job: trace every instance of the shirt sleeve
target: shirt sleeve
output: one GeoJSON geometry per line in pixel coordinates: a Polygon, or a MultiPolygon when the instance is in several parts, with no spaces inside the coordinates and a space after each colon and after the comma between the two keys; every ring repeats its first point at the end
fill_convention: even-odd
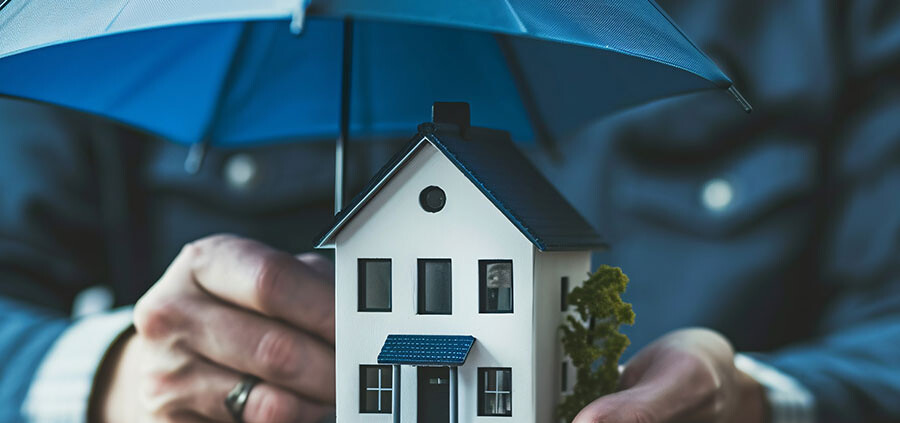
{"type": "Polygon", "coordinates": [[[736,367],[753,378],[764,388],[770,411],[770,423],[813,423],[817,422],[815,414],[816,408],[815,399],[809,390],[794,378],[762,362],[758,361],[747,355],[737,354],[734,361],[736,367]]]}
{"type": "Polygon", "coordinates": [[[30,422],[82,423],[87,421],[87,412],[95,375],[109,348],[132,324],[132,309],[127,307],[108,313],[98,314],[81,318],[66,329],[56,341],[44,358],[33,379],[23,406],[22,415],[30,422]]]}
{"type": "MultiPolygon", "coordinates": [[[[824,208],[828,216],[821,243],[815,247],[821,248],[820,285],[830,300],[810,337],[759,359],[800,381],[815,396],[820,422],[896,422],[900,417],[900,330],[900,159],[900,80],[896,77],[900,62],[900,11],[895,0],[841,1],[843,11],[836,17],[841,23],[836,32],[846,50],[841,55],[846,59],[835,66],[843,76],[842,95],[835,114],[835,142],[826,152],[822,162],[829,178],[824,208]]],[[[811,302],[820,293],[809,292],[811,302]]]]}
{"type": "Polygon", "coordinates": [[[27,387],[43,356],[57,338],[68,326],[67,320],[54,314],[33,308],[23,303],[0,297],[0,382],[0,422],[21,422],[20,406],[26,394],[27,387]]]}
{"type": "Polygon", "coordinates": [[[109,279],[105,274],[106,255],[102,229],[104,220],[98,201],[98,192],[90,145],[94,138],[85,119],[48,107],[0,98],[0,231],[0,382],[0,422],[22,422],[23,402],[44,359],[59,337],[71,327],[71,307],[77,294],[91,284],[106,283],[109,279]]]}

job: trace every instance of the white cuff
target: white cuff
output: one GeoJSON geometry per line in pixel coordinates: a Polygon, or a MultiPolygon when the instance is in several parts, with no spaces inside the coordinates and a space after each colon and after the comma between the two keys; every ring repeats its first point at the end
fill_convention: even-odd
{"type": "Polygon", "coordinates": [[[773,367],[742,354],[736,354],[734,361],[735,367],[752,377],[764,387],[771,411],[771,423],[815,423],[815,399],[808,389],[795,379],[773,367]]]}
{"type": "Polygon", "coordinates": [[[44,358],[29,389],[22,411],[28,422],[53,423],[83,423],[87,421],[88,406],[96,371],[110,346],[132,323],[132,308],[128,307],[111,312],[91,315],[75,321],[56,341],[44,358]]]}

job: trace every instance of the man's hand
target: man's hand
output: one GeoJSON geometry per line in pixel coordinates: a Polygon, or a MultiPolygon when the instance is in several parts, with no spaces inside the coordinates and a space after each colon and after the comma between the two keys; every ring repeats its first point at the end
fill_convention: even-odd
{"type": "Polygon", "coordinates": [[[713,331],[701,329],[687,329],[670,333],[642,350],[628,362],[621,378],[622,391],[599,398],[587,406],[576,417],[573,423],[668,423],[672,422],[711,423],[766,423],[768,413],[763,389],[757,382],[733,366],[734,351],[725,338],[713,331]]]}
{"type": "Polygon", "coordinates": [[[329,412],[335,396],[333,268],[327,260],[317,255],[291,256],[254,241],[221,234],[187,244],[161,278],[139,301],[135,308],[136,334],[125,342],[116,358],[107,386],[99,391],[103,397],[96,401],[96,412],[104,422],[233,422],[223,402],[230,391],[247,373],[262,379],[250,393],[243,416],[246,423],[279,422],[315,422],[329,412]]]}

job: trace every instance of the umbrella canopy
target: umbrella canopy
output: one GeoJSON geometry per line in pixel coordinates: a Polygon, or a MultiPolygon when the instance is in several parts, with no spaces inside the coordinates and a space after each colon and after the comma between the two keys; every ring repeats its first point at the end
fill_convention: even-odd
{"type": "Polygon", "coordinates": [[[733,88],[730,80],[687,38],[652,0],[576,0],[549,2],[534,0],[466,0],[424,2],[417,0],[325,0],[311,4],[302,36],[293,35],[289,28],[299,29],[307,10],[304,0],[198,0],[187,2],[163,2],[147,0],[100,0],[88,2],[49,0],[7,0],[0,10],[0,94],[61,105],[114,119],[176,141],[191,143],[201,140],[228,145],[278,140],[319,139],[336,135],[340,129],[341,75],[344,23],[339,18],[352,17],[355,21],[349,131],[360,135],[406,135],[414,125],[428,119],[428,105],[437,100],[467,101],[473,106],[473,124],[509,130],[518,141],[562,136],[613,110],[662,97],[701,90],[733,88]]]}

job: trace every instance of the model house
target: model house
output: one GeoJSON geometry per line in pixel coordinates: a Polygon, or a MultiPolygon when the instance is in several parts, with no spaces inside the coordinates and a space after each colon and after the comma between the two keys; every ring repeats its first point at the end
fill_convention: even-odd
{"type": "Polygon", "coordinates": [[[336,280],[337,422],[553,422],[556,403],[574,381],[574,370],[566,363],[559,340],[559,327],[568,311],[564,295],[590,271],[590,251],[602,246],[601,238],[525,157],[504,132],[469,126],[467,104],[435,104],[434,123],[421,124],[419,134],[372,179],[367,187],[341,212],[319,241],[319,248],[335,248],[336,280]]]}

